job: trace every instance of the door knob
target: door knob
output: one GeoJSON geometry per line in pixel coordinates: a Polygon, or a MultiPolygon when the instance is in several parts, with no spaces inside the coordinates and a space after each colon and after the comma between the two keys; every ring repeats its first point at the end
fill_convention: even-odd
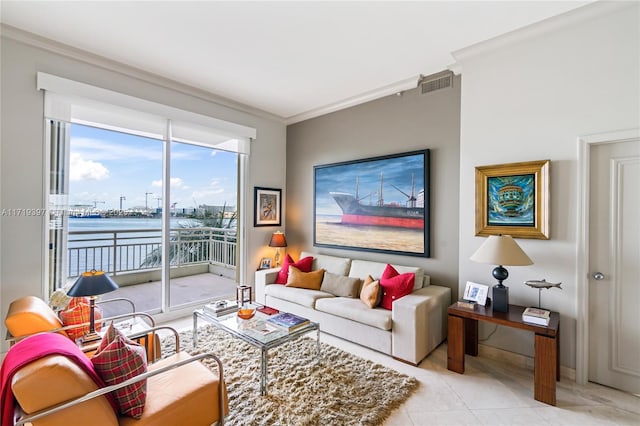
{"type": "Polygon", "coordinates": [[[592,274],[592,277],[596,280],[603,280],[605,277],[603,273],[599,272],[596,272],[592,274]]]}

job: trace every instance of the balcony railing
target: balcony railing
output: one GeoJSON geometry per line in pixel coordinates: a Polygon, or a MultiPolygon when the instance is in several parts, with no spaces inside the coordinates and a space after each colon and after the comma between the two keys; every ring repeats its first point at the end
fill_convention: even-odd
{"type": "MultiPolygon", "coordinates": [[[[75,277],[81,273],[92,269],[105,271],[113,275],[126,272],[136,272],[161,268],[162,254],[161,229],[136,229],[130,230],[72,231],[68,233],[68,277],[75,277]]],[[[224,228],[197,227],[199,228],[175,228],[170,230],[170,265],[174,267],[207,263],[235,268],[237,249],[236,231],[224,228]]]]}

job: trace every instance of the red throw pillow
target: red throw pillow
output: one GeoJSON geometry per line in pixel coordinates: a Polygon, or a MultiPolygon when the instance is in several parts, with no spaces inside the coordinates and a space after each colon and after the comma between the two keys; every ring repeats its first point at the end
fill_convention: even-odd
{"type": "MultiPolygon", "coordinates": [[[[97,373],[107,385],[118,384],[147,371],[147,362],[145,349],[127,338],[111,325],[100,344],[99,351],[90,359],[97,373]]],[[[146,379],[112,392],[117,404],[120,413],[139,419],[142,415],[146,401],[146,379]]]]}
{"type": "Polygon", "coordinates": [[[399,275],[399,273],[392,265],[388,264],[387,264],[381,276],[381,278],[392,278],[398,275],[399,275]]]}
{"type": "Polygon", "coordinates": [[[289,269],[290,265],[294,266],[302,272],[308,273],[311,272],[313,261],[313,257],[309,256],[301,259],[297,262],[294,262],[293,258],[288,254],[287,254],[281,268],[275,281],[275,283],[280,284],[286,284],[288,279],[289,269]]]}
{"type": "MultiPolygon", "coordinates": [[[[59,313],[60,317],[64,326],[80,324],[89,322],[90,318],[90,303],[88,299],[83,297],[79,297],[75,298],[72,298],[66,310],[59,313]]],[[[66,331],[69,337],[74,341],[79,338],[89,333],[89,326],[83,327],[76,327],[66,331]]],[[[101,326],[102,312],[96,305],[94,312],[95,331],[101,331],[101,326]]]]}
{"type": "Polygon", "coordinates": [[[392,302],[412,292],[415,280],[415,274],[410,272],[410,273],[399,274],[391,265],[387,265],[380,280],[380,286],[382,290],[382,298],[380,305],[383,309],[392,310],[392,302]]]}

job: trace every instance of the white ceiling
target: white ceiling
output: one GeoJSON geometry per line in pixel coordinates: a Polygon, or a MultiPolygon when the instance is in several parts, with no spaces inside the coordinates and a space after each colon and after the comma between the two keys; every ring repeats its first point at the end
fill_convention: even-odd
{"type": "Polygon", "coordinates": [[[84,1],[12,1],[2,0],[0,18],[3,23],[232,100],[276,115],[289,123],[385,94],[403,84],[415,84],[420,74],[427,75],[444,70],[454,62],[451,52],[582,6],[591,1],[505,1],[317,2],[111,1],[88,2],[84,1]]]}

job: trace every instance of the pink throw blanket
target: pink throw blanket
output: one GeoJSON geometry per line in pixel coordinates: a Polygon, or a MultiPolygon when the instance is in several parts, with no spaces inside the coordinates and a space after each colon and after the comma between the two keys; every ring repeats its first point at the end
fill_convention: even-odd
{"type": "MultiPolygon", "coordinates": [[[[73,341],[63,335],[55,333],[46,333],[32,336],[17,343],[8,351],[0,369],[0,406],[2,410],[1,425],[8,426],[13,424],[13,419],[15,400],[11,387],[11,382],[14,374],[24,366],[36,360],[49,355],[64,355],[74,362],[88,374],[99,387],[104,387],[105,383],[96,373],[90,360],[73,341]]],[[[115,403],[111,394],[106,394],[107,398],[116,412],[115,403]]]]}

